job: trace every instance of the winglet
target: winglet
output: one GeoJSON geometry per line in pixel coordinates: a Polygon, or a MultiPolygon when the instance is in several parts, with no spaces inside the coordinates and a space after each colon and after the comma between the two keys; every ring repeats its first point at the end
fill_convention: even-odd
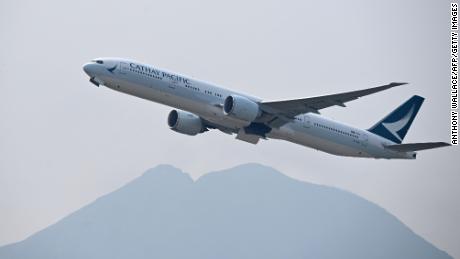
{"type": "Polygon", "coordinates": [[[401,85],[405,85],[409,83],[405,82],[391,82],[389,85],[393,87],[400,86],[401,85]]]}

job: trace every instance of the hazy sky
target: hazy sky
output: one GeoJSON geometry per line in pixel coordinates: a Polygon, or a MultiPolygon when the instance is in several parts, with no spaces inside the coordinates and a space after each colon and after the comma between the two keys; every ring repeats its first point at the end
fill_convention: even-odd
{"type": "Polygon", "coordinates": [[[195,178],[207,172],[226,168],[248,162],[257,162],[271,166],[297,179],[338,187],[360,195],[378,204],[400,219],[418,234],[455,257],[460,257],[460,198],[458,160],[460,152],[457,147],[422,152],[415,161],[391,161],[337,157],[290,143],[275,140],[263,141],[256,146],[236,140],[231,136],[213,131],[194,137],[177,134],[167,128],[166,118],[170,108],[90,84],[81,66],[94,57],[113,56],[135,59],[271,100],[305,97],[366,88],[394,81],[405,81],[411,84],[350,102],[348,107],[323,110],[324,115],[366,129],[415,93],[427,98],[406,138],[406,142],[435,141],[449,141],[449,86],[450,1],[224,1],[87,1],[16,1],[2,0],[0,8],[0,244],[16,242],[46,227],[98,197],[119,187],[161,162],[172,164],[188,172],[195,178]]]}

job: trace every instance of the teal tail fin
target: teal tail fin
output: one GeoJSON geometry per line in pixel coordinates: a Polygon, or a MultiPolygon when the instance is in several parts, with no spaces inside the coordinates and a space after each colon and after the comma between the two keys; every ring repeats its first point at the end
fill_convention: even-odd
{"type": "Polygon", "coordinates": [[[420,96],[415,95],[408,100],[397,108],[383,119],[370,128],[368,131],[399,144],[402,142],[408,131],[424,100],[424,98],[420,96]]]}

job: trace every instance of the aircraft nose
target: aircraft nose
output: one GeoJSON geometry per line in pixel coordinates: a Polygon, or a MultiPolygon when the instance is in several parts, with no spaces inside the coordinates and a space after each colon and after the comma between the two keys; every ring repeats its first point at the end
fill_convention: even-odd
{"type": "Polygon", "coordinates": [[[95,76],[94,75],[94,68],[95,64],[91,63],[87,63],[83,65],[83,69],[86,74],[91,77],[95,76]]]}

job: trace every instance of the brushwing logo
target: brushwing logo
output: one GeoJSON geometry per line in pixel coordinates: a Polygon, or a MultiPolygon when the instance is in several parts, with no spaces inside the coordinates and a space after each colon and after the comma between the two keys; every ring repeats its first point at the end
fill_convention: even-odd
{"type": "Polygon", "coordinates": [[[383,126],[394,136],[400,141],[402,141],[402,139],[397,132],[399,131],[407,125],[412,117],[413,114],[415,109],[415,105],[413,105],[410,110],[404,117],[399,120],[395,122],[387,123],[382,123],[383,126]]]}
{"type": "Polygon", "coordinates": [[[119,65],[116,65],[110,68],[107,68],[107,69],[110,73],[114,73],[113,72],[117,67],[119,65]]]}

